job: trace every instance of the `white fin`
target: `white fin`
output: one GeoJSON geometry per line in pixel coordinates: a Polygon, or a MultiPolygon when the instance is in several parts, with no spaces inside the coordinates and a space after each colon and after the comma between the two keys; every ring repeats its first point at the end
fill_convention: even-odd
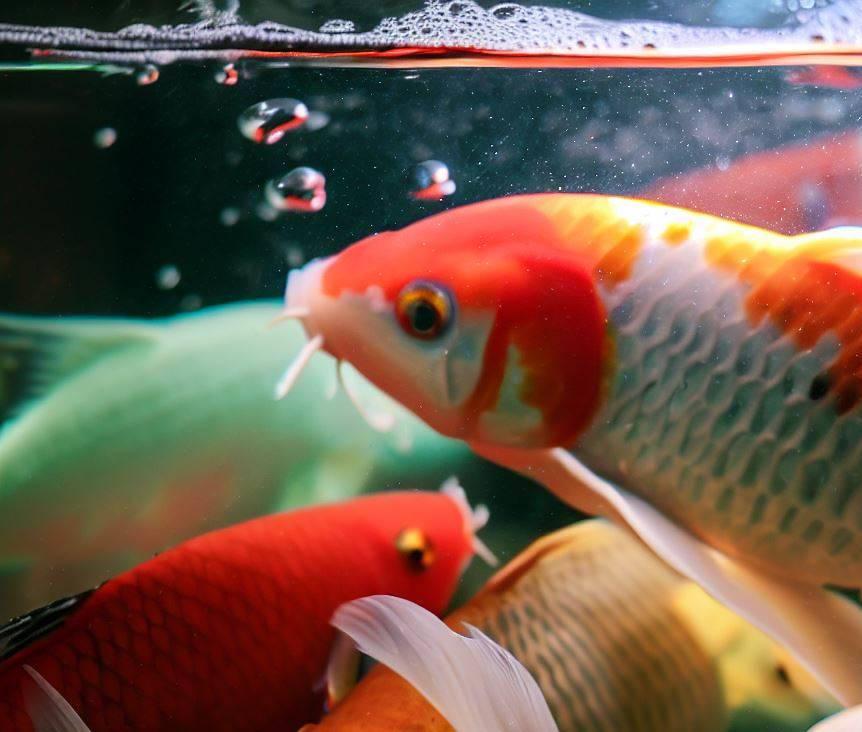
{"type": "Polygon", "coordinates": [[[457,732],[502,732],[506,730],[529,732],[558,732],[546,702],[535,680],[514,656],[476,629],[469,626],[470,638],[457,634],[431,613],[404,599],[379,595],[359,599],[341,606],[331,620],[335,627],[353,638],[359,649],[392,669],[415,687],[447,720],[457,732]]]}
{"type": "Polygon", "coordinates": [[[493,460],[539,480],[563,500],[591,513],[610,512],[629,526],[652,550],[672,567],[701,586],[717,600],[783,645],[844,705],[862,704],[862,609],[843,597],[819,587],[795,582],[768,573],[725,555],[705,544],[646,502],[596,475],[564,449],[525,451],[481,447],[476,450],[493,460]],[[586,491],[594,493],[590,507],[582,505],[586,491]],[[604,512],[597,506],[596,498],[604,505],[604,512]]]}
{"type": "Polygon", "coordinates": [[[326,672],[325,682],[327,706],[330,710],[344,699],[357,683],[359,674],[360,658],[360,653],[352,639],[343,632],[338,631],[331,650],[326,672]]]}
{"type": "Polygon", "coordinates": [[[810,728],[808,732],[860,732],[862,729],[862,706],[857,706],[845,710],[837,714],[831,716],[810,728]]]}
{"type": "Polygon", "coordinates": [[[440,486],[440,491],[451,498],[456,504],[464,517],[465,529],[470,535],[474,553],[482,559],[489,567],[496,567],[499,563],[497,558],[486,544],[477,536],[477,532],[486,525],[490,517],[490,510],[483,504],[478,504],[475,508],[471,507],[464,490],[457,477],[451,476],[440,486]]]}
{"type": "Polygon", "coordinates": [[[35,732],[91,732],[87,726],[71,706],[57,690],[32,667],[25,665],[24,668],[33,680],[34,684],[27,685],[25,692],[25,704],[35,732]]]}

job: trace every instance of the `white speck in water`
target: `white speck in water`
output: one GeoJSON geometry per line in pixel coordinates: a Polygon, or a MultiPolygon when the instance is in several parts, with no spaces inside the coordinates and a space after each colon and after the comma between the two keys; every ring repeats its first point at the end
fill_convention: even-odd
{"type": "Polygon", "coordinates": [[[179,283],[181,279],[181,275],[179,269],[174,265],[171,264],[162,266],[156,273],[156,283],[159,288],[165,290],[169,290],[175,288],[179,283]]]}
{"type": "Polygon", "coordinates": [[[225,207],[220,213],[220,221],[224,227],[232,227],[240,220],[240,210],[235,207],[225,207]]]}
{"type": "Polygon", "coordinates": [[[116,141],[118,136],[116,130],[111,127],[105,127],[97,130],[93,136],[93,144],[100,149],[106,149],[111,147],[116,141]]]}
{"type": "Polygon", "coordinates": [[[160,74],[159,70],[154,64],[146,64],[136,75],[136,83],[140,86],[145,86],[150,85],[158,81],[160,74]]]}

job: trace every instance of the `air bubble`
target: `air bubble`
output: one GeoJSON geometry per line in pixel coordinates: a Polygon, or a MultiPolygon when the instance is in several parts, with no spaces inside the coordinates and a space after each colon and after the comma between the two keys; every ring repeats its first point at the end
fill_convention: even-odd
{"type": "Polygon", "coordinates": [[[422,200],[439,200],[454,193],[456,189],[456,184],[450,177],[449,168],[443,163],[436,160],[429,160],[416,165],[412,170],[410,176],[411,189],[410,194],[412,198],[422,200]]]}
{"type": "Polygon", "coordinates": [[[312,131],[316,131],[322,129],[328,125],[330,121],[330,115],[324,112],[314,111],[310,111],[302,128],[303,130],[312,131]]]}
{"type": "Polygon", "coordinates": [[[344,19],[331,19],[323,23],[319,28],[319,32],[328,34],[345,33],[354,33],[356,29],[355,25],[352,21],[344,19]]]}
{"type": "Polygon", "coordinates": [[[152,64],[146,64],[136,75],[136,83],[140,86],[145,86],[153,84],[159,79],[160,73],[158,68],[152,64]]]}
{"type": "Polygon", "coordinates": [[[294,268],[302,266],[305,261],[305,256],[302,248],[296,245],[289,245],[285,251],[285,259],[289,267],[294,268]]]}
{"type": "Polygon", "coordinates": [[[226,65],[216,73],[214,77],[217,83],[227,86],[232,86],[236,85],[239,79],[239,75],[235,65],[231,63],[226,65]]]}
{"type": "Polygon", "coordinates": [[[179,269],[174,265],[170,264],[162,267],[156,272],[156,283],[159,288],[165,290],[174,289],[179,283],[181,279],[181,275],[179,269]]]}
{"type": "Polygon", "coordinates": [[[309,117],[309,111],[306,105],[299,100],[288,98],[279,98],[260,102],[248,108],[239,116],[237,123],[240,131],[247,138],[257,143],[273,144],[279,141],[287,131],[296,129],[306,123],[309,117]]]}
{"type": "Polygon", "coordinates": [[[100,149],[106,149],[111,147],[116,141],[118,136],[116,130],[111,127],[105,127],[97,130],[93,136],[93,144],[100,149]]]}
{"type": "Polygon", "coordinates": [[[241,216],[239,208],[234,207],[225,207],[220,213],[220,221],[224,227],[231,227],[237,224],[241,216]]]}
{"type": "Polygon", "coordinates": [[[266,199],[271,206],[279,211],[302,212],[316,212],[322,209],[326,202],[325,178],[320,172],[308,167],[300,167],[292,170],[282,177],[268,182],[265,189],[266,199]]]}

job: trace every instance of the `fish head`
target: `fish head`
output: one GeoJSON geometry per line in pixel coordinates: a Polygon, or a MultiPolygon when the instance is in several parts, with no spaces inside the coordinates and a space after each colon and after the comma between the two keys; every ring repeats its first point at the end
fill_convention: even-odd
{"type": "Polygon", "coordinates": [[[539,207],[544,195],[503,198],[463,207],[421,220],[401,230],[373,235],[326,259],[317,260],[290,275],[286,292],[287,310],[304,313],[303,324],[310,338],[321,338],[324,349],[339,360],[348,361],[368,379],[443,434],[476,443],[538,447],[569,443],[586,426],[598,403],[607,351],[605,316],[595,288],[589,260],[564,244],[558,225],[539,207]]]}

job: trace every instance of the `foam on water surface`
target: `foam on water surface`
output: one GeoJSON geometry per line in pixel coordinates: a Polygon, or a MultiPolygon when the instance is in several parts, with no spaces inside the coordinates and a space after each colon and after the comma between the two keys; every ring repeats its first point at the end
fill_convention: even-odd
{"type": "Polygon", "coordinates": [[[38,55],[54,55],[133,63],[166,63],[182,59],[237,58],[250,56],[283,57],[319,62],[395,62],[406,59],[412,67],[423,62],[456,64],[466,61],[496,65],[540,65],[685,65],[813,63],[862,64],[862,22],[862,0],[837,0],[828,6],[796,11],[778,28],[700,27],[667,22],[603,19],[567,9],[505,3],[486,9],[471,0],[430,0],[422,9],[382,20],[372,31],[353,32],[348,21],[312,31],[268,21],[252,25],[242,22],[238,13],[209,14],[197,23],[159,26],[135,24],[112,33],[72,27],[46,27],[0,24],[0,44],[28,48],[38,55]]]}

